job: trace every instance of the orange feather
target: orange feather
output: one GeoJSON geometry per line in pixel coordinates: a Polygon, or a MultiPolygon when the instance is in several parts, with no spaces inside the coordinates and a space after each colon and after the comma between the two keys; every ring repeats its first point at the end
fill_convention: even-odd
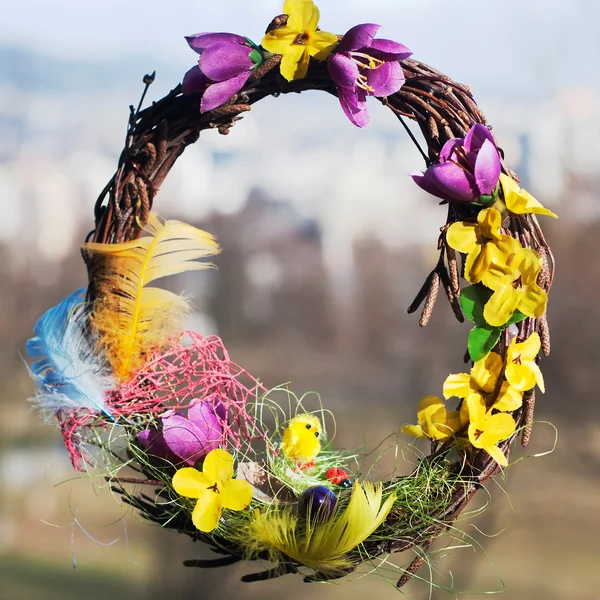
{"type": "Polygon", "coordinates": [[[100,335],[99,342],[102,350],[109,361],[117,378],[122,381],[128,378],[134,371],[142,366],[147,355],[165,344],[169,337],[180,332],[182,321],[190,309],[188,302],[184,297],[162,289],[147,285],[160,278],[188,271],[210,268],[212,264],[199,260],[218,254],[220,250],[212,235],[187,224],[174,220],[163,222],[152,213],[144,230],[149,235],[128,242],[117,244],[88,243],[83,246],[84,251],[95,257],[93,275],[97,283],[95,300],[93,308],[93,323],[100,335]]]}

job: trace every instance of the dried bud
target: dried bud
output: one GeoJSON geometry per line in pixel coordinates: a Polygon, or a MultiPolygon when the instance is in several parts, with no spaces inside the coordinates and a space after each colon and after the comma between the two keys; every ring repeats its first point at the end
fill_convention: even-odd
{"type": "Polygon", "coordinates": [[[267,28],[265,32],[267,34],[272,31],[278,29],[287,25],[288,19],[288,14],[281,14],[273,19],[267,28]]]}
{"type": "Polygon", "coordinates": [[[150,74],[146,74],[143,79],[143,83],[146,85],[149,85],[154,82],[156,74],[156,71],[154,71],[154,72],[150,74]]]}
{"type": "Polygon", "coordinates": [[[514,324],[513,324],[508,327],[507,326],[506,332],[507,338],[506,340],[508,346],[512,341],[518,335],[519,331],[518,326],[514,324]]]}

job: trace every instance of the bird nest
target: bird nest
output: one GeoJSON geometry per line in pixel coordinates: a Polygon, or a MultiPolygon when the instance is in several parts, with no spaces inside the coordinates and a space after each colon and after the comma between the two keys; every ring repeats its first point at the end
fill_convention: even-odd
{"type": "MultiPolygon", "coordinates": [[[[95,226],[82,249],[89,276],[89,289],[76,292],[41,318],[28,345],[39,390],[34,400],[58,422],[75,468],[101,464],[113,489],[148,520],[207,544],[221,557],[185,564],[201,567],[226,565],[242,560],[267,560],[275,566],[244,578],[247,582],[300,571],[308,582],[335,579],[391,553],[413,550],[417,556],[403,571],[399,588],[419,570],[434,539],[451,528],[482,484],[505,468],[516,437],[527,446],[532,426],[536,385],[543,390],[543,378],[537,362],[550,351],[546,306],[555,264],[535,215],[555,216],[519,186],[468,87],[409,57],[412,53],[401,44],[376,37],[377,25],[359,25],[340,37],[318,29],[318,11],[311,0],[286,0],[283,14],[274,19],[260,45],[234,34],[199,34],[186,39],[201,58],[175,89],[147,108],[141,107],[154,75],[144,77],[146,88],[137,109],[131,106],[126,142],[115,173],[95,203],[95,226]],[[337,97],[346,116],[359,128],[368,125],[367,97],[390,109],[420,153],[426,169],[412,174],[415,183],[449,207],[437,243],[440,257],[407,312],[422,310],[419,325],[427,326],[441,286],[458,321],[472,320],[466,359],[472,365],[468,373],[450,374],[440,390],[454,411],[439,396],[426,396],[419,404],[416,425],[406,425],[401,433],[431,441],[431,454],[420,457],[410,476],[393,472],[385,481],[372,482],[374,469],[365,469],[366,450],[344,451],[334,448],[334,419],[315,396],[298,398],[286,387],[271,390],[231,360],[220,339],[182,331],[179,324],[189,308],[186,299],[148,284],[167,275],[211,266],[203,260],[221,251],[210,234],[176,221],[162,221],[151,211],[157,191],[179,156],[209,128],[225,135],[260,100],[317,89],[337,97]],[[418,142],[405,120],[416,121],[424,141],[418,142]]],[[[396,457],[401,443],[395,439],[390,446],[396,457]]]]}

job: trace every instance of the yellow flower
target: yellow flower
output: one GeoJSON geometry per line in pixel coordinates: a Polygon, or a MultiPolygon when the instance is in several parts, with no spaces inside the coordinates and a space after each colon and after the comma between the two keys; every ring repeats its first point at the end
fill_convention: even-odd
{"type": "Polygon", "coordinates": [[[486,274],[493,263],[500,263],[509,268],[513,260],[522,248],[520,243],[512,237],[499,232],[502,221],[501,213],[492,208],[479,211],[477,223],[461,222],[454,223],[448,228],[446,236],[448,244],[454,249],[467,255],[465,266],[465,278],[472,284],[482,282],[486,285],[486,274]]]}
{"type": "Polygon", "coordinates": [[[205,458],[202,472],[190,467],[179,469],[175,474],[172,481],[173,487],[178,494],[198,500],[192,514],[192,520],[197,529],[204,532],[210,532],[216,528],[224,508],[239,511],[247,507],[251,501],[253,493],[252,486],[246,481],[232,479],[233,471],[233,456],[223,449],[213,449],[205,458]]]}
{"type": "Polygon", "coordinates": [[[500,181],[503,191],[505,204],[509,211],[516,214],[527,214],[532,213],[550,216],[558,219],[556,214],[547,209],[528,192],[520,188],[518,184],[510,177],[504,174],[500,174],[500,181]]]}
{"type": "Polygon", "coordinates": [[[289,81],[301,79],[306,75],[311,55],[318,60],[325,60],[337,45],[338,39],[336,35],[318,30],[319,10],[314,4],[312,0],[285,0],[283,12],[288,15],[287,25],[266,33],[261,43],[264,49],[272,53],[283,55],[280,67],[282,76],[289,81]]]}
{"type": "Polygon", "coordinates": [[[504,381],[502,385],[498,398],[492,407],[497,410],[503,412],[511,412],[516,410],[522,406],[523,402],[523,396],[522,392],[512,387],[508,381],[504,381]]]}
{"type": "MultiPolygon", "coordinates": [[[[494,352],[490,352],[486,357],[474,364],[470,374],[463,373],[449,375],[444,383],[443,390],[444,397],[447,399],[451,397],[466,398],[473,394],[477,394],[487,400],[489,394],[493,394],[496,390],[498,379],[502,371],[503,363],[502,357],[494,352]]],[[[504,382],[493,407],[500,411],[514,411],[522,405],[522,393],[510,386],[509,382],[504,382]]],[[[461,415],[464,423],[468,422],[468,414],[465,401],[461,408],[461,415]]]]}
{"type": "Polygon", "coordinates": [[[469,441],[476,448],[480,448],[484,450],[501,466],[507,466],[508,462],[505,456],[498,447],[497,444],[512,435],[516,428],[516,423],[512,416],[504,413],[492,414],[491,410],[487,411],[485,401],[481,395],[475,393],[470,395],[466,399],[470,421],[468,432],[469,441]]]}
{"type": "Polygon", "coordinates": [[[495,292],[485,305],[483,315],[486,322],[495,327],[499,327],[507,323],[516,309],[531,318],[538,318],[545,313],[547,302],[547,293],[536,283],[541,269],[541,263],[537,254],[532,249],[521,249],[509,267],[497,263],[491,267],[484,283],[495,292]]]}
{"type": "Polygon", "coordinates": [[[438,396],[426,396],[420,401],[417,414],[419,425],[407,425],[401,428],[401,432],[412,436],[431,440],[444,441],[454,436],[461,426],[467,423],[466,414],[459,411],[455,411],[447,412],[444,402],[438,396]]]}
{"type": "Polygon", "coordinates": [[[470,374],[464,373],[449,375],[444,383],[443,390],[444,397],[447,399],[454,396],[461,398],[465,398],[473,393],[478,393],[483,395],[494,392],[503,364],[501,356],[494,352],[490,352],[486,357],[481,360],[476,362],[472,368],[470,374]]]}
{"type": "Polygon", "coordinates": [[[505,374],[508,381],[513,388],[520,391],[526,391],[532,389],[537,384],[541,391],[545,392],[544,380],[540,369],[535,360],[540,350],[541,343],[539,335],[536,331],[522,343],[518,343],[516,338],[513,339],[507,350],[507,362],[505,374]]]}

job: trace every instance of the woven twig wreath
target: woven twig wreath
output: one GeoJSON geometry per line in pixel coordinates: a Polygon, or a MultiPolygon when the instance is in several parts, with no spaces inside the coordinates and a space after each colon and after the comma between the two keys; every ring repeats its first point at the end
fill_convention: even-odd
{"type": "Polygon", "coordinates": [[[318,29],[319,11],[310,0],[286,0],[283,14],[274,19],[260,45],[229,33],[199,34],[186,39],[201,59],[178,86],[164,98],[141,111],[142,101],[154,76],[145,77],[146,89],[137,111],[132,106],[126,142],[116,171],[95,205],[95,228],[82,248],[89,275],[89,289],[77,291],[40,318],[28,346],[39,391],[34,400],[58,422],[75,468],[93,464],[104,468],[113,489],[148,520],[208,544],[223,557],[212,561],[189,561],[191,566],[218,566],[242,560],[268,559],[275,567],[244,578],[249,581],[302,571],[307,581],[336,579],[389,553],[420,549],[396,585],[401,586],[418,571],[433,540],[450,528],[481,485],[507,465],[511,445],[520,432],[523,446],[530,440],[536,385],[544,391],[537,355],[550,353],[546,306],[555,266],[535,214],[555,216],[516,184],[517,176],[502,166],[502,154],[468,88],[414,59],[403,45],[377,37],[378,25],[358,25],[340,37],[318,29]],[[181,331],[180,322],[189,306],[183,297],[149,285],[163,276],[212,266],[202,260],[220,252],[212,235],[180,222],[160,220],[151,210],[157,190],[182,152],[208,128],[224,134],[262,98],[318,89],[338,97],[344,113],[358,128],[368,125],[367,98],[371,95],[394,113],[425,159],[425,171],[411,174],[417,184],[449,207],[438,242],[439,260],[408,310],[413,313],[424,303],[420,324],[427,325],[441,285],[458,320],[475,322],[467,341],[471,372],[449,375],[442,388],[443,397],[460,399],[451,412],[439,396],[425,396],[418,406],[418,424],[405,426],[402,433],[431,440],[431,451],[408,476],[373,483],[360,469],[360,455],[334,449],[327,438],[328,414],[323,408],[309,412],[301,401],[283,408],[260,382],[231,361],[220,339],[181,331]],[[403,119],[413,119],[420,127],[428,152],[423,152],[403,119]],[[139,474],[125,478],[125,467],[139,474]]]}

